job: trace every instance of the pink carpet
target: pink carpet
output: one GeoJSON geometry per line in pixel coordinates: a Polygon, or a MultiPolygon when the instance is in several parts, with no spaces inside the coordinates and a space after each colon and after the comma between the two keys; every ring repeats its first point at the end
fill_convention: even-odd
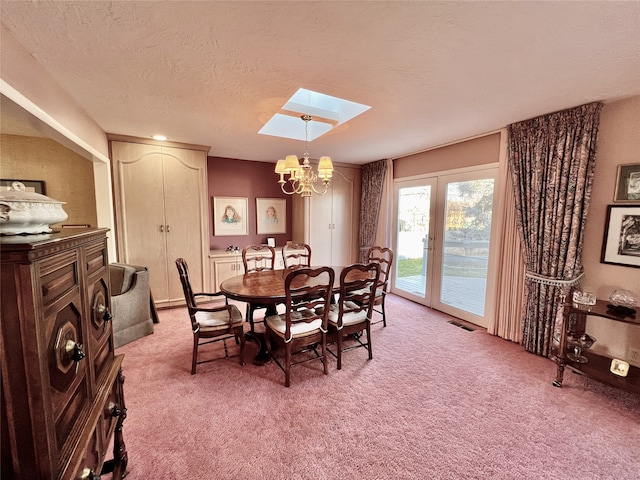
{"type": "MultiPolygon", "coordinates": [[[[196,375],[190,375],[192,336],[185,308],[162,310],[154,334],[120,348],[117,353],[124,353],[125,397],[129,414],[123,428],[129,455],[129,479],[388,479],[638,479],[640,470],[640,398],[567,372],[562,390],[552,386],[556,366],[549,360],[525,352],[521,346],[479,331],[469,332],[447,322],[453,318],[392,295],[387,298],[388,326],[374,325],[372,335],[374,360],[367,362],[364,348],[345,353],[341,372],[335,369],[335,358],[329,357],[330,375],[323,376],[319,361],[293,367],[291,388],[283,387],[283,372],[272,362],[261,368],[250,363],[256,346],[247,344],[247,365],[242,368],[234,357],[199,365],[196,375]]],[[[220,354],[219,346],[201,348],[203,355],[220,354]]]]}

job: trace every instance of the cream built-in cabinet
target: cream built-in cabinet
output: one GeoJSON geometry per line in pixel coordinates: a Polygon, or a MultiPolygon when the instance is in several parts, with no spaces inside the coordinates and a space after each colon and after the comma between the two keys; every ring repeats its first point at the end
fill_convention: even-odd
{"type": "Polygon", "coordinates": [[[244,273],[242,258],[240,253],[220,251],[212,251],[210,254],[210,261],[211,283],[213,285],[216,292],[220,290],[220,283],[227,279],[244,273]]]}
{"type": "Polygon", "coordinates": [[[344,166],[336,166],[329,190],[325,195],[313,195],[305,199],[294,195],[293,202],[293,242],[305,242],[310,245],[312,250],[311,260],[313,265],[345,266],[358,261],[358,241],[361,182],[361,172],[359,167],[352,168],[344,166]]]}
{"type": "MultiPolygon", "coordinates": [[[[241,252],[230,252],[222,250],[211,250],[209,254],[211,281],[210,283],[216,292],[220,290],[220,284],[227,279],[239,275],[244,274],[244,267],[241,252]]],[[[284,269],[284,264],[282,253],[282,247],[276,247],[275,269],[284,269]]],[[[249,256],[259,255],[257,253],[249,254],[249,256]]]]}
{"type": "Polygon", "coordinates": [[[147,266],[150,273],[150,287],[156,306],[163,307],[184,304],[184,296],[174,259],[181,257],[187,261],[192,285],[195,291],[206,291],[208,287],[208,258],[207,155],[208,147],[183,148],[111,139],[116,214],[118,259],[122,262],[147,266]]]}

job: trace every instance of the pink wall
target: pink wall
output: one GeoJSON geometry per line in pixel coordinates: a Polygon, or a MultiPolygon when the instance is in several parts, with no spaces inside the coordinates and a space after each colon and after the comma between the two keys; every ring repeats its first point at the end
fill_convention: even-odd
{"type": "Polygon", "coordinates": [[[208,178],[209,208],[210,250],[225,250],[229,245],[238,246],[242,249],[245,245],[266,243],[266,235],[257,235],[256,214],[256,198],[285,198],[287,202],[286,215],[287,221],[286,234],[270,235],[276,238],[276,246],[282,246],[291,239],[292,225],[292,205],[290,196],[283,194],[277,181],[278,177],[274,172],[275,163],[260,162],[214,157],[208,157],[208,178]],[[236,197],[247,197],[248,201],[249,234],[242,236],[214,236],[213,221],[213,196],[236,197]]]}
{"type": "Polygon", "coordinates": [[[613,204],[618,164],[639,163],[640,139],[640,95],[604,104],[601,112],[597,147],[595,172],[589,209],[584,231],[585,239],[583,250],[583,264],[585,272],[585,278],[579,288],[596,293],[598,298],[607,299],[612,290],[620,288],[630,289],[640,298],[640,268],[601,263],[601,252],[605,230],[607,206],[613,204]]]}
{"type": "Polygon", "coordinates": [[[449,170],[498,162],[500,155],[500,133],[496,133],[469,140],[463,140],[457,143],[415,154],[394,160],[394,178],[401,178],[449,170]]]}

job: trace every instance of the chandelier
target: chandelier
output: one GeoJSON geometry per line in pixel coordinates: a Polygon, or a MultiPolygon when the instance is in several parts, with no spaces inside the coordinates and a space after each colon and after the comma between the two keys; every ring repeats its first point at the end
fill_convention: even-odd
{"type": "Polygon", "coordinates": [[[317,175],[314,171],[310,163],[310,158],[308,146],[308,124],[314,117],[305,114],[300,117],[305,123],[305,149],[301,163],[296,155],[289,155],[283,160],[278,160],[275,169],[275,173],[279,174],[279,183],[283,192],[289,195],[298,194],[304,197],[310,197],[314,193],[319,195],[323,195],[327,192],[334,170],[331,158],[328,156],[324,156],[319,159],[318,170],[317,175]],[[289,175],[288,182],[284,177],[287,173],[289,175]]]}

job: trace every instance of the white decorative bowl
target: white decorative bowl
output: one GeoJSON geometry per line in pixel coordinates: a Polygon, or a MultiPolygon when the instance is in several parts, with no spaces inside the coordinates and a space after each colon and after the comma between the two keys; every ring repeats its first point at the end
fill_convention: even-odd
{"type": "Polygon", "coordinates": [[[0,235],[40,234],[52,232],[50,225],[65,221],[69,217],[62,207],[65,202],[58,201],[37,193],[25,191],[25,186],[20,182],[13,182],[10,190],[0,191],[0,235]]]}

